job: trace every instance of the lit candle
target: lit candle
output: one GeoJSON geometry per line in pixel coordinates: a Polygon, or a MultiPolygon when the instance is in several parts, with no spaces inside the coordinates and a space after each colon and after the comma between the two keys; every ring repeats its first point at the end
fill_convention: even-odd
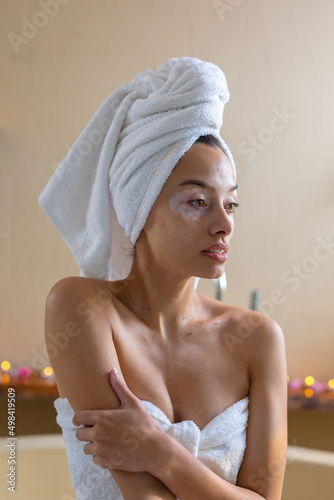
{"type": "Polygon", "coordinates": [[[10,375],[7,373],[2,373],[1,376],[1,384],[6,385],[8,385],[10,381],[10,375]]]}
{"type": "Polygon", "coordinates": [[[307,398],[311,398],[314,394],[314,392],[312,388],[309,387],[305,389],[304,393],[307,398]]]}
{"type": "Polygon", "coordinates": [[[11,365],[9,361],[5,360],[3,361],[2,361],[1,365],[1,369],[5,372],[9,371],[11,367],[11,365]]]}
{"type": "Polygon", "coordinates": [[[311,386],[313,385],[315,381],[314,377],[310,376],[307,376],[305,379],[305,383],[307,386],[311,386]]]}
{"type": "Polygon", "coordinates": [[[8,385],[10,381],[10,374],[11,364],[9,361],[5,360],[3,361],[2,361],[0,366],[2,371],[0,379],[1,380],[1,384],[6,385],[8,385]]]}
{"type": "Polygon", "coordinates": [[[334,379],[330,379],[328,382],[328,387],[333,390],[334,390],[334,379]]]}
{"type": "Polygon", "coordinates": [[[46,366],[40,373],[42,379],[44,379],[44,382],[42,382],[46,385],[52,385],[54,382],[54,372],[51,366],[46,366]]]}
{"type": "Polygon", "coordinates": [[[43,372],[46,377],[51,377],[53,375],[53,371],[52,367],[48,366],[44,368],[43,372]]]}

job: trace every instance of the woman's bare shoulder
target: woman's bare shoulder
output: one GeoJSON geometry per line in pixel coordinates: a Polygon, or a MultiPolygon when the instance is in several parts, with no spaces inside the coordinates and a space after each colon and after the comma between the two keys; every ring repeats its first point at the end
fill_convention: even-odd
{"type": "Polygon", "coordinates": [[[80,316],[93,317],[95,313],[102,312],[104,308],[112,306],[113,298],[112,289],[110,286],[110,282],[96,279],[76,276],[70,276],[59,280],[51,289],[46,300],[46,311],[60,311],[66,314],[73,314],[74,310],[80,316]]]}
{"type": "Polygon", "coordinates": [[[283,333],[278,323],[273,319],[260,312],[237,306],[228,304],[212,299],[208,297],[202,296],[203,303],[206,309],[211,315],[211,319],[221,325],[221,334],[223,339],[232,351],[238,347],[245,347],[248,351],[251,347],[258,350],[258,346],[269,347],[269,344],[282,343],[284,340],[283,333]]]}
{"type": "Polygon", "coordinates": [[[94,338],[97,334],[99,339],[104,331],[108,337],[112,331],[113,305],[113,296],[108,285],[108,282],[84,277],[71,276],[62,279],[54,285],[47,296],[45,308],[45,339],[48,347],[50,335],[55,335],[56,331],[68,333],[72,339],[72,346],[83,341],[87,341],[89,337],[94,338]],[[71,334],[72,330],[74,332],[80,332],[80,335],[71,334]]]}
{"type": "Polygon", "coordinates": [[[48,299],[68,297],[72,296],[77,297],[81,294],[89,292],[90,290],[94,290],[99,288],[104,290],[107,286],[107,282],[95,279],[78,276],[69,276],[61,279],[53,285],[48,295],[48,299]]]}
{"type": "Polygon", "coordinates": [[[264,359],[270,359],[271,355],[275,353],[283,359],[285,347],[284,334],[279,324],[272,318],[267,316],[260,312],[233,306],[228,306],[226,314],[229,316],[228,329],[223,331],[224,342],[228,345],[230,352],[242,352],[249,362],[249,366],[255,367],[262,363],[264,359]]]}

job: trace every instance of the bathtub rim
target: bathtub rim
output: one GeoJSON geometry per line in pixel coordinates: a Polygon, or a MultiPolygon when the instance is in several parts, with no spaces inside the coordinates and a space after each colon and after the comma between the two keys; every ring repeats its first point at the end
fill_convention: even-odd
{"type": "Polygon", "coordinates": [[[20,435],[12,437],[0,437],[0,452],[4,452],[8,450],[7,444],[11,441],[16,441],[18,451],[24,451],[52,449],[65,449],[65,443],[62,434],[54,434],[26,435],[20,435]]]}

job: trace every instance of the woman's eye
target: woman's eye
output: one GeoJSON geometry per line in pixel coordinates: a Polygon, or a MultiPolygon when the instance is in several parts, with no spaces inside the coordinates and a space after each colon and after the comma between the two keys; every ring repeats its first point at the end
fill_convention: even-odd
{"type": "Polygon", "coordinates": [[[237,203],[230,203],[225,206],[226,211],[230,213],[235,213],[235,209],[240,205],[237,203]]]}
{"type": "Polygon", "coordinates": [[[205,200],[201,199],[196,199],[198,200],[191,200],[189,203],[196,208],[203,208],[207,206],[205,200]]]}

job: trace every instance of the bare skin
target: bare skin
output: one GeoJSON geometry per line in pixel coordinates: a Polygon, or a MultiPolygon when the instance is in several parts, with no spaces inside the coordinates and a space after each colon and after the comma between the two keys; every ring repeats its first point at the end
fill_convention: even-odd
{"type": "Polygon", "coordinates": [[[212,279],[222,275],[225,264],[221,254],[204,251],[218,244],[228,246],[234,229],[233,215],[236,198],[236,183],[232,167],[224,153],[220,149],[196,143],[182,158],[167,181],[151,212],[137,243],[132,270],[127,280],[112,282],[73,277],[58,282],[49,294],[46,311],[46,343],[50,332],[65,331],[70,321],[77,325],[68,343],[51,361],[56,374],[60,397],[67,397],[76,413],[75,423],[89,426],[78,432],[78,438],[92,443],[85,446],[85,452],[94,455],[94,462],[112,472],[126,500],[180,499],[185,500],[280,499],[285,465],[286,433],[286,373],[283,335],[278,325],[270,319],[258,313],[220,303],[194,291],[194,276],[212,279]],[[148,400],[161,409],[171,421],[193,420],[201,429],[218,414],[247,395],[249,399],[249,418],[246,450],[236,485],[232,485],[214,474],[181,446],[162,432],[139,401],[148,400]],[[149,438],[139,441],[138,454],[131,452],[119,442],[119,436],[130,427],[136,425],[150,430],[149,438]],[[125,460],[117,466],[106,458],[116,446],[125,460]],[[110,412],[87,412],[79,410],[117,409],[121,400],[123,409],[110,412]],[[115,366],[121,378],[111,377],[111,386],[108,375],[115,366]],[[112,425],[118,418],[115,432],[112,425]]]}

